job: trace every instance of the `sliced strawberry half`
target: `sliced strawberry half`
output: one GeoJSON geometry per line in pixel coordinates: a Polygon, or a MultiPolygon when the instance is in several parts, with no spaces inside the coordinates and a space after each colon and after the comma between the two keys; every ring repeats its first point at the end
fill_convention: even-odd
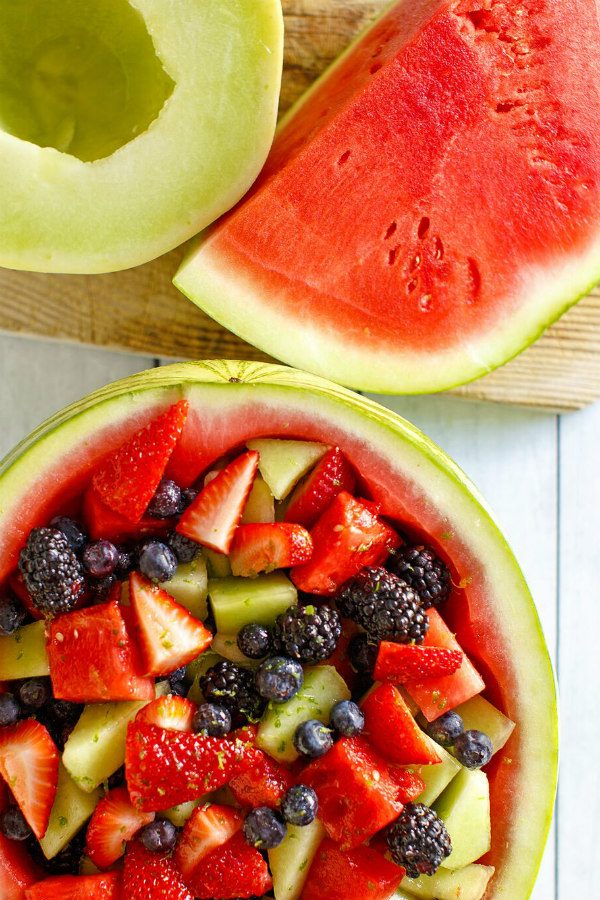
{"type": "Polygon", "coordinates": [[[129,584],[130,602],[136,618],[138,636],[147,674],[155,676],[165,675],[190,662],[208,648],[213,636],[202,623],[165,591],[140,574],[135,572],[130,575],[129,584]]]}
{"type": "Polygon", "coordinates": [[[353,494],[356,483],[355,474],[349,462],[338,447],[328,450],[310,474],[296,487],[287,507],[284,520],[311,528],[335,498],[343,490],[353,494]]]}
{"type": "Polygon", "coordinates": [[[274,808],[278,806],[283,796],[294,783],[294,779],[291,772],[261,751],[257,751],[257,757],[252,767],[245,772],[237,776],[230,781],[229,787],[235,798],[241,805],[256,808],[262,806],[274,808]]]}
{"type": "Polygon", "coordinates": [[[266,863],[259,851],[249,845],[240,830],[228,842],[205,857],[188,880],[189,885],[198,900],[211,900],[216,897],[226,900],[237,898],[261,897],[272,889],[272,880],[266,863]]]}
{"type": "Polygon", "coordinates": [[[258,523],[241,525],[236,530],[229,554],[233,576],[255,577],[260,573],[302,564],[309,560],[313,551],[313,543],[309,532],[301,525],[285,523],[258,523]]]}
{"type": "Polygon", "coordinates": [[[133,522],[108,507],[102,500],[92,485],[86,492],[83,504],[83,517],[91,540],[109,539],[114,543],[139,540],[145,536],[165,534],[173,524],[173,520],[159,520],[144,515],[138,522],[133,522]]]}
{"type": "Polygon", "coordinates": [[[154,820],[154,813],[144,813],[132,805],[127,790],[123,787],[117,787],[109,792],[98,804],[88,825],[86,851],[93,863],[100,869],[106,869],[113,865],[125,852],[126,843],[132,839],[138,831],[154,820]]]}
{"type": "Polygon", "coordinates": [[[58,777],[59,753],[45,726],[33,719],[26,719],[13,726],[0,727],[0,773],[8,785],[20,809],[39,841],[45,835],[56,793],[58,777]]]}
{"type": "Polygon", "coordinates": [[[236,528],[239,524],[258,469],[259,454],[255,451],[248,451],[235,459],[201,490],[197,497],[184,513],[177,526],[177,531],[187,537],[211,549],[225,554],[229,552],[236,528]]]}
{"type": "Polygon", "coordinates": [[[240,811],[228,806],[213,804],[196,808],[186,823],[179,838],[173,859],[178,870],[183,877],[184,881],[188,881],[202,860],[218,847],[223,845],[242,828],[244,817],[240,811]]]}
{"type": "Polygon", "coordinates": [[[365,717],[365,734],[376,749],[389,761],[400,765],[423,764],[421,765],[435,764],[441,761],[433,742],[418,726],[400,692],[395,686],[388,682],[380,685],[368,694],[362,705],[362,710],[365,717]]]}
{"type": "Polygon", "coordinates": [[[135,718],[135,722],[148,724],[168,730],[187,732],[192,732],[192,722],[197,706],[189,699],[176,695],[168,694],[149,703],[138,712],[135,718]]]}
{"type": "Polygon", "coordinates": [[[103,874],[80,876],[60,876],[48,878],[28,889],[25,893],[26,900],[121,900],[120,873],[112,872],[103,874]]]}
{"type": "Polygon", "coordinates": [[[59,699],[82,703],[93,702],[139,700],[149,700],[155,697],[154,679],[142,676],[142,667],[136,644],[132,640],[127,630],[123,610],[115,600],[108,603],[68,613],[51,621],[48,647],[49,664],[54,696],[59,699]]]}
{"type": "Polygon", "coordinates": [[[382,641],[379,646],[378,654],[374,672],[375,681],[390,681],[399,683],[430,678],[436,678],[452,674],[460,668],[464,659],[464,655],[461,651],[438,647],[430,647],[397,643],[382,641]]]}
{"type": "Polygon", "coordinates": [[[155,493],[187,418],[188,404],[186,399],[178,402],[139,431],[119,448],[95,471],[92,481],[93,486],[102,501],[110,508],[132,522],[139,522],[155,493]]]}
{"type": "Polygon", "coordinates": [[[370,511],[361,501],[357,500],[345,491],[341,491],[311,531],[314,547],[313,554],[309,562],[292,569],[291,578],[298,588],[306,592],[321,595],[332,595],[348,580],[366,566],[378,565],[385,561],[390,551],[400,545],[400,538],[393,529],[370,511]]]}
{"type": "Polygon", "coordinates": [[[194,900],[193,896],[183,882],[179,873],[170,857],[148,851],[139,841],[134,841],[127,847],[123,876],[123,900],[194,900]]]}
{"type": "Polygon", "coordinates": [[[20,842],[10,840],[0,833],[0,897],[4,900],[23,900],[26,896],[26,889],[30,886],[36,884],[44,875],[44,871],[34,863],[25,846],[20,842]]]}
{"type": "Polygon", "coordinates": [[[249,742],[167,730],[137,722],[129,724],[127,736],[125,761],[127,782],[131,799],[137,808],[147,811],[165,810],[175,805],[196,799],[225,785],[235,776],[245,771],[255,763],[258,752],[249,742]]]}

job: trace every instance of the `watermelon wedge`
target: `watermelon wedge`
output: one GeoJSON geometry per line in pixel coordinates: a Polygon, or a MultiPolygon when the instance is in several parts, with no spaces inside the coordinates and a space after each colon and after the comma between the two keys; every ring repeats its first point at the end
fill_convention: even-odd
{"type": "Polygon", "coordinates": [[[271,355],[354,388],[384,393],[421,393],[441,390],[479,377],[515,356],[600,279],[600,60],[596,1],[588,0],[401,0],[372,26],[313,87],[283,121],[262,177],[247,198],[213,230],[205,234],[175,276],[176,287],[222,324],[271,355]]]}
{"type": "Polygon", "coordinates": [[[41,426],[0,464],[0,583],[9,576],[26,532],[40,520],[40,496],[45,516],[59,512],[89,480],[94,465],[155,415],[180,399],[187,399],[190,410],[181,440],[175,450],[173,464],[202,469],[252,437],[282,436],[339,445],[386,516],[410,530],[424,532],[453,567],[453,583],[466,586],[453,594],[451,629],[486,681],[486,696],[518,725],[495,765],[490,767],[493,845],[487,862],[497,868],[488,897],[505,900],[528,896],[536,875],[551,818],[554,795],[557,758],[556,700],[553,676],[537,614],[518,565],[475,489],[455,464],[413,426],[376,404],[320,379],[290,369],[263,364],[215,361],[183,364],[153,370],[118,382],[69,407],[41,426]]]}

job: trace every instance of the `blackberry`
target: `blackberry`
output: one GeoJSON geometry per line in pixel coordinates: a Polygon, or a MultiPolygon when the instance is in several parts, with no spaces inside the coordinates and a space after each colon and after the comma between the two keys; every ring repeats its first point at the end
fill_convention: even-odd
{"type": "Polygon", "coordinates": [[[69,517],[63,516],[57,516],[50,521],[50,527],[61,531],[65,536],[72,549],[77,553],[82,551],[88,539],[88,535],[81,525],[76,521],[69,517]]]}
{"type": "Polygon", "coordinates": [[[388,567],[392,571],[417,592],[425,609],[439,606],[448,599],[452,585],[450,571],[444,562],[435,555],[431,548],[421,544],[413,545],[408,544],[399,548],[389,560],[388,567]]]}
{"type": "Polygon", "coordinates": [[[21,708],[15,697],[9,693],[4,694],[0,694],[0,727],[14,725],[18,720],[21,714],[21,708]]]}
{"type": "Polygon", "coordinates": [[[305,826],[311,824],[315,819],[318,809],[318,800],[317,795],[313,789],[303,784],[299,784],[290,788],[284,796],[281,802],[281,813],[285,821],[290,824],[298,826],[305,826]]]}
{"type": "Polygon", "coordinates": [[[188,563],[193,561],[200,551],[200,547],[197,543],[186,537],[176,532],[171,532],[166,539],[167,543],[178,559],[179,563],[188,563]]]}
{"type": "Polygon", "coordinates": [[[91,576],[98,579],[102,579],[113,574],[118,564],[119,558],[119,552],[114,544],[107,540],[98,540],[87,545],[84,550],[82,558],[85,569],[91,576]]]}
{"type": "Polygon", "coordinates": [[[342,626],[339,614],[332,607],[325,605],[319,607],[308,605],[304,606],[293,606],[278,616],[274,631],[274,643],[276,650],[305,664],[313,665],[328,658],[334,653],[341,635],[342,626]]]}
{"type": "Polygon", "coordinates": [[[296,660],[280,656],[274,656],[265,660],[256,671],[255,682],[258,693],[264,698],[275,703],[285,703],[294,697],[302,686],[304,679],[302,665],[296,660]]]}
{"type": "Polygon", "coordinates": [[[464,766],[469,769],[478,769],[485,765],[491,760],[493,753],[493,746],[489,737],[484,733],[478,730],[473,729],[465,731],[457,737],[454,743],[454,753],[458,761],[464,766]]]}
{"type": "Polygon", "coordinates": [[[423,643],[429,623],[419,597],[415,590],[397,576],[383,568],[369,567],[364,569],[343,587],[337,598],[337,604],[342,615],[352,619],[367,630],[370,640],[388,640],[403,643],[423,643]]]}
{"type": "Polygon", "coordinates": [[[167,581],[171,579],[175,573],[178,562],[177,558],[173,550],[166,544],[156,540],[150,540],[145,543],[140,550],[139,559],[139,566],[140,570],[145,576],[151,580],[159,582],[167,581]]]}
{"type": "Polygon", "coordinates": [[[232,723],[231,715],[229,711],[225,706],[209,703],[205,703],[200,705],[194,714],[192,721],[192,730],[205,736],[222,737],[226,735],[231,731],[232,723]]]}
{"type": "Polygon", "coordinates": [[[5,812],[0,815],[0,832],[9,839],[15,841],[23,841],[31,836],[32,831],[20,809],[15,806],[11,806],[5,812]]]}
{"type": "Polygon", "coordinates": [[[59,529],[41,527],[33,529],[28,538],[27,543],[20,555],[19,564],[26,586],[37,609],[47,615],[57,615],[68,612],[77,606],[84,593],[86,585],[83,567],[72,549],[66,536],[59,529]]]}
{"type": "Polygon", "coordinates": [[[322,756],[332,748],[333,742],[332,731],[319,720],[311,719],[300,724],[297,728],[294,734],[293,741],[295,749],[302,755],[312,758],[318,758],[322,756]]]}
{"type": "Polygon", "coordinates": [[[368,635],[363,633],[352,636],[348,649],[348,653],[351,665],[357,673],[370,675],[373,673],[377,658],[378,652],[378,643],[374,643],[370,640],[368,635]]]}
{"type": "Polygon", "coordinates": [[[200,686],[205,698],[209,703],[225,706],[230,712],[233,718],[243,721],[257,722],[260,718],[264,709],[265,703],[256,690],[254,683],[254,673],[228,660],[223,660],[210,668],[200,679],[200,686]]]}
{"type": "Polygon", "coordinates": [[[453,746],[455,742],[464,731],[464,726],[463,721],[460,715],[453,711],[449,711],[430,723],[426,724],[425,729],[428,735],[435,741],[442,746],[447,748],[453,746]]]}
{"type": "Polygon", "coordinates": [[[182,502],[181,489],[174,481],[167,479],[163,479],[160,483],[148,507],[147,511],[149,515],[155,518],[164,519],[171,518],[178,515],[182,510],[182,502]]]}
{"type": "Polygon", "coordinates": [[[27,611],[17,598],[13,596],[2,596],[0,599],[0,635],[6,636],[14,633],[19,626],[27,619],[27,611]]]}
{"type": "Polygon", "coordinates": [[[272,641],[270,631],[265,626],[255,623],[248,623],[239,632],[237,636],[237,645],[240,651],[247,657],[251,659],[262,659],[267,656],[271,649],[272,641]]]}
{"type": "Polygon", "coordinates": [[[417,878],[421,875],[434,875],[445,858],[449,856],[452,850],[451,840],[443,822],[433,810],[423,804],[408,803],[404,808],[400,816],[387,832],[387,842],[393,860],[396,864],[405,867],[408,878],[417,878]]]}
{"type": "Polygon", "coordinates": [[[281,844],[286,834],[287,829],[285,824],[277,813],[267,807],[258,807],[250,812],[246,818],[243,828],[245,838],[250,845],[260,850],[266,850],[273,849],[281,844]]]}
{"type": "Polygon", "coordinates": [[[167,819],[156,819],[141,830],[140,835],[140,839],[145,848],[149,851],[155,853],[167,853],[174,849],[178,838],[178,830],[175,825],[167,819]]]}
{"type": "Polygon", "coordinates": [[[359,706],[351,700],[343,700],[335,703],[331,710],[330,717],[330,725],[341,735],[347,737],[352,737],[358,735],[363,731],[365,723],[365,718],[359,706]]]}

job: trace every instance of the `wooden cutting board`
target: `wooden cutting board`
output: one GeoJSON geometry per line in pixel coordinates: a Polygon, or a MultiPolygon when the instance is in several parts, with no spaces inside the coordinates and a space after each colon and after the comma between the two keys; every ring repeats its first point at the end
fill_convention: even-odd
{"type": "MultiPolygon", "coordinates": [[[[171,279],[184,252],[183,247],[149,264],[124,272],[98,276],[59,276],[0,270],[0,330],[74,341],[157,357],[192,358],[219,357],[264,359],[268,358],[217,325],[172,287],[171,279]]],[[[501,369],[453,393],[473,398],[560,410],[578,409],[600,398],[600,291],[596,291],[566,314],[535,345],[501,369]]],[[[288,108],[370,19],[387,6],[388,0],[283,0],[286,23],[285,67],[281,103],[282,111],[288,108]]]]}

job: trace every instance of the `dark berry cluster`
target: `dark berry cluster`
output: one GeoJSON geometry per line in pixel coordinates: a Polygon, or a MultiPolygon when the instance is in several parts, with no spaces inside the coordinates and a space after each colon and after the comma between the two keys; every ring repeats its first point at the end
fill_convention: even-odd
{"type": "Polygon", "coordinates": [[[392,555],[387,567],[417,592],[425,609],[434,606],[438,606],[448,599],[452,585],[450,571],[444,562],[435,555],[431,548],[421,544],[404,544],[392,555]]]}
{"type": "Polygon", "coordinates": [[[256,690],[254,676],[251,671],[228,660],[223,660],[211,667],[200,679],[200,686],[206,700],[210,703],[226,707],[232,715],[235,720],[255,722],[259,720],[264,709],[265,701],[256,690]]]}
{"type": "Polygon", "coordinates": [[[429,623],[418,594],[408,584],[392,573],[383,568],[367,567],[343,587],[337,598],[337,605],[342,615],[352,619],[363,627],[372,641],[382,640],[395,641],[401,643],[423,643],[429,623]]]}
{"type": "Polygon", "coordinates": [[[63,532],[55,528],[33,528],[19,559],[19,566],[27,589],[36,607],[46,615],[53,616],[68,612],[77,606],[84,596],[86,585],[83,567],[63,532]]]}
{"type": "Polygon", "coordinates": [[[387,843],[395,864],[405,867],[408,877],[417,878],[422,875],[433,875],[452,850],[451,840],[442,820],[427,805],[409,803],[404,808],[400,816],[387,832],[387,843]]]}
{"type": "Polygon", "coordinates": [[[338,612],[329,605],[316,606],[306,605],[304,606],[292,606],[284,613],[278,616],[274,632],[274,643],[278,651],[305,664],[312,665],[329,658],[335,651],[342,632],[342,625],[338,612]]]}

